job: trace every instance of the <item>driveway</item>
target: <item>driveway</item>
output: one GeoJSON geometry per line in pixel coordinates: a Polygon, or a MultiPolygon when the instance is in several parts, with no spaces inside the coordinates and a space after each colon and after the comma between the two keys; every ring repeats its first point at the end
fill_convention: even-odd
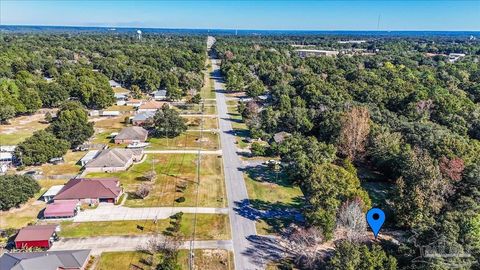
{"type": "Polygon", "coordinates": [[[142,220],[165,219],[174,214],[179,212],[188,213],[209,214],[228,214],[228,208],[184,207],[159,207],[137,208],[133,208],[121,206],[117,206],[112,204],[101,204],[95,209],[89,209],[79,212],[77,216],[73,218],[74,222],[106,221],[136,220],[142,220]]]}
{"type": "MultiPolygon", "coordinates": [[[[138,236],[109,236],[99,237],[77,238],[63,238],[53,243],[52,247],[49,249],[50,251],[61,250],[91,249],[93,255],[97,255],[103,252],[128,251],[134,251],[143,248],[148,241],[155,237],[151,235],[142,235],[138,236]]],[[[208,240],[204,241],[194,241],[192,246],[196,249],[221,249],[232,250],[232,245],[231,240],[208,240]]],[[[180,245],[180,249],[190,249],[191,241],[185,241],[180,245]]],[[[163,239],[162,235],[157,237],[163,239]]]]}

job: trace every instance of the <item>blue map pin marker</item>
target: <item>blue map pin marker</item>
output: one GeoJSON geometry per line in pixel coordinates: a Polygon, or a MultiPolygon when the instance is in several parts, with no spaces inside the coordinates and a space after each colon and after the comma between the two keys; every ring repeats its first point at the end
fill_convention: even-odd
{"type": "Polygon", "coordinates": [[[366,216],[367,222],[372,230],[374,234],[375,238],[377,238],[379,232],[385,221],[385,214],[381,209],[377,208],[372,208],[367,212],[366,216]]]}

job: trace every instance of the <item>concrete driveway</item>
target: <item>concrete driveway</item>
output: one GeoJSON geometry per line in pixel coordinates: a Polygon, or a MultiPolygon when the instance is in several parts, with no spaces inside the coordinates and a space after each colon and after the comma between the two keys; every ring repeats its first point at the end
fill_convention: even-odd
{"type": "Polygon", "coordinates": [[[73,218],[74,222],[106,221],[136,220],[142,220],[165,219],[174,214],[180,212],[187,213],[210,214],[228,214],[228,208],[211,208],[197,207],[199,208],[191,207],[160,207],[138,208],[133,208],[121,206],[117,206],[112,204],[102,203],[95,209],[89,209],[79,212],[77,216],[73,218]]]}

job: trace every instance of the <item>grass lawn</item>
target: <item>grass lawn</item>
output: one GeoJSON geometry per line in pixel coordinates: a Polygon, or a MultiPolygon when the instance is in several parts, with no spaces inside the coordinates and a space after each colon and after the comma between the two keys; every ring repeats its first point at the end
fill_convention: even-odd
{"type": "Polygon", "coordinates": [[[188,117],[187,120],[188,129],[197,130],[201,129],[201,123],[203,119],[203,129],[218,129],[218,119],[215,117],[188,117]]]}
{"type": "MultiPolygon", "coordinates": [[[[199,104],[187,104],[180,106],[180,105],[172,107],[178,110],[180,114],[202,114],[202,109],[201,111],[202,106],[199,104]]],[[[204,106],[204,113],[207,114],[216,114],[216,108],[215,103],[208,103],[209,105],[204,106]],[[213,104],[213,106],[211,105],[209,104],[213,104]]]]}
{"type": "Polygon", "coordinates": [[[213,70],[210,59],[207,58],[206,66],[210,64],[210,66],[204,73],[204,85],[201,90],[200,93],[201,97],[205,99],[213,99],[216,97],[214,89],[214,85],[213,80],[210,75],[213,70]]]}
{"type": "Polygon", "coordinates": [[[42,201],[38,201],[38,199],[47,189],[53,185],[57,185],[64,184],[66,180],[39,180],[39,184],[42,186],[41,190],[31,199],[23,205],[18,208],[11,209],[8,211],[0,211],[0,228],[21,228],[27,225],[28,223],[35,222],[40,211],[45,207],[46,203],[42,201]]]}
{"type": "MultiPolygon", "coordinates": [[[[129,252],[104,252],[101,256],[96,268],[96,270],[109,270],[113,269],[118,270],[127,270],[136,269],[134,266],[141,267],[137,269],[150,269],[149,266],[142,263],[142,259],[146,259],[149,255],[140,251],[133,251],[129,252]]],[[[233,255],[231,252],[224,250],[195,250],[194,253],[195,257],[194,264],[195,264],[194,269],[211,270],[233,270],[233,255]]],[[[189,250],[180,250],[178,256],[178,260],[182,270],[186,270],[189,269],[189,250]]]]}
{"type": "Polygon", "coordinates": [[[9,120],[9,124],[4,124],[0,125],[0,145],[16,145],[22,142],[29,137],[36,131],[45,129],[49,124],[44,121],[44,114],[33,114],[35,115],[21,116],[9,120]]]}
{"type": "MultiPolygon", "coordinates": [[[[76,238],[100,236],[140,235],[149,234],[162,233],[166,228],[170,226],[170,219],[158,220],[155,225],[152,220],[106,221],[108,222],[84,222],[76,223],[69,221],[61,222],[61,230],[58,236],[68,238],[76,238]],[[143,231],[137,228],[138,225],[144,227],[143,231]]],[[[217,214],[197,214],[196,240],[225,240],[230,238],[230,228],[227,215],[217,214]]],[[[184,214],[182,220],[180,228],[180,235],[186,240],[191,239],[193,232],[194,214],[184,214]]]]}
{"type": "MultiPolygon", "coordinates": [[[[90,173],[86,177],[118,177],[127,192],[134,192],[143,181],[145,173],[150,171],[152,166],[152,160],[154,160],[155,168],[157,175],[153,188],[149,195],[144,199],[137,199],[134,194],[130,194],[124,206],[137,207],[164,206],[195,206],[197,181],[196,176],[196,170],[197,154],[148,154],[147,158],[143,163],[132,166],[128,171],[111,173],[90,173]],[[185,202],[180,202],[174,201],[181,197],[185,197],[185,202]],[[182,191],[178,188],[183,185],[187,187],[182,191]]],[[[199,188],[198,205],[206,207],[224,207],[226,202],[225,188],[223,179],[222,162],[221,158],[214,155],[203,155],[201,159],[200,183],[199,188]]]]}
{"type": "MultiPolygon", "coordinates": [[[[297,208],[300,209],[303,204],[303,194],[299,187],[291,185],[282,173],[278,173],[278,174],[268,167],[261,165],[247,170],[244,175],[248,194],[253,208],[260,210],[271,210],[273,209],[281,211],[283,209],[297,208]]],[[[267,219],[263,218],[256,221],[257,233],[262,235],[275,234],[280,229],[288,225],[294,221],[290,218],[283,219],[275,218],[267,219]]]]}
{"type": "Polygon", "coordinates": [[[219,137],[218,133],[212,132],[203,132],[203,141],[199,141],[200,132],[196,131],[189,132],[187,131],[174,138],[158,138],[150,137],[147,141],[151,144],[145,150],[157,150],[180,149],[189,149],[218,150],[219,148],[219,137]]]}
{"type": "Polygon", "coordinates": [[[125,114],[120,116],[114,117],[106,117],[96,118],[95,120],[94,127],[98,129],[121,129],[125,127],[125,125],[124,121],[127,116],[132,116],[129,114],[125,114]]]}

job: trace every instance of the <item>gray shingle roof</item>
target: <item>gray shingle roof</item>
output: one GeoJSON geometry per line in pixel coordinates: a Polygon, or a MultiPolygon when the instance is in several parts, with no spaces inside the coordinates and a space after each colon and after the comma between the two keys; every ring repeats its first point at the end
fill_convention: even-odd
{"type": "Polygon", "coordinates": [[[115,140],[138,140],[142,141],[146,140],[146,139],[148,135],[148,131],[141,127],[135,126],[131,127],[129,127],[123,128],[120,132],[115,138],[115,140]]]}
{"type": "Polygon", "coordinates": [[[135,153],[133,150],[121,148],[112,148],[110,149],[106,149],[101,151],[96,158],[92,160],[85,165],[86,168],[97,167],[124,167],[133,157],[135,153]]]}
{"type": "Polygon", "coordinates": [[[4,270],[36,270],[40,269],[45,270],[56,270],[60,267],[65,268],[81,268],[89,258],[90,250],[86,249],[82,250],[51,251],[43,252],[31,252],[9,253],[5,253],[0,259],[0,269],[4,270]]]}

